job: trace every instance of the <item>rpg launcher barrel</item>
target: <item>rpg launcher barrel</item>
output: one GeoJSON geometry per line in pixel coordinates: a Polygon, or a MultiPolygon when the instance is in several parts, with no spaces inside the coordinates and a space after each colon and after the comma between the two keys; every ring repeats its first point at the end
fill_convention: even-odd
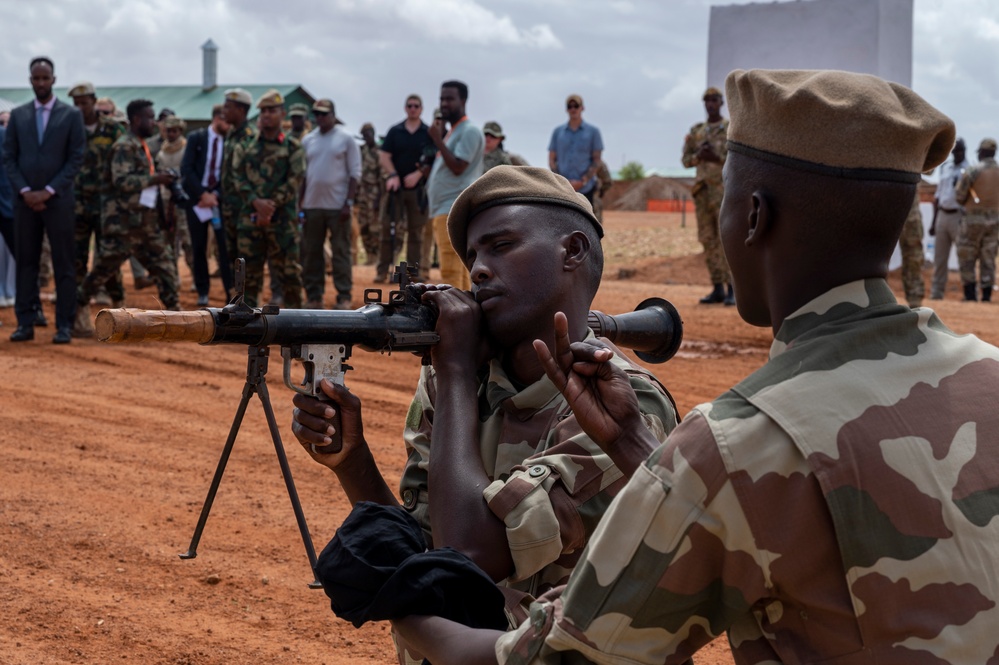
{"type": "MultiPolygon", "coordinates": [[[[439,341],[436,329],[436,311],[421,302],[422,289],[410,283],[411,274],[405,263],[400,264],[393,277],[400,288],[390,291],[387,301],[382,303],[382,289],[367,289],[364,294],[365,305],[354,311],[309,310],[281,310],[277,307],[250,308],[242,299],[242,265],[237,261],[237,297],[225,307],[182,312],[128,309],[110,309],[99,312],[95,320],[98,340],[114,343],[134,343],[154,341],[185,341],[203,344],[241,344],[253,347],[280,346],[284,364],[284,383],[294,391],[324,398],[320,383],[323,378],[343,384],[353,346],[378,352],[409,351],[427,358],[429,349],[439,341]],[[304,378],[299,382],[292,380],[292,363],[300,360],[304,369],[304,378]]],[[[589,313],[588,325],[594,333],[620,346],[633,349],[641,360],[651,363],[664,363],[676,353],[682,341],[682,321],[674,306],[662,298],[650,298],[640,303],[635,312],[614,316],[595,311],[589,313]]],[[[334,435],[334,443],[319,452],[337,452],[340,448],[339,437],[334,435]]],[[[338,435],[340,424],[333,422],[338,435]]]]}

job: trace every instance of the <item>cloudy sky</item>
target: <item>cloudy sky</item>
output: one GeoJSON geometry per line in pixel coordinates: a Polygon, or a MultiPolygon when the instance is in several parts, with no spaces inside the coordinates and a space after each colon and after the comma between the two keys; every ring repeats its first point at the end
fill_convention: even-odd
{"type": "MultiPolygon", "coordinates": [[[[469,116],[477,124],[497,119],[507,134],[506,148],[542,165],[552,127],[565,121],[564,99],[574,91],[586,99],[586,119],[601,128],[611,169],[635,159],[649,168],[676,169],[684,132],[704,114],[700,98],[706,83],[709,11],[712,5],[737,4],[728,0],[255,0],[0,0],[0,86],[26,85],[28,60],[43,53],[55,59],[59,86],[86,79],[98,85],[193,84],[201,83],[201,45],[210,37],[219,47],[219,84],[224,87],[237,84],[300,83],[315,96],[331,96],[350,131],[371,120],[380,133],[402,118],[405,95],[416,91],[431,108],[443,79],[458,78],[470,85],[469,116]]],[[[999,3],[994,0],[915,0],[913,88],[957,121],[959,133],[974,147],[981,137],[999,135],[999,3]]]]}

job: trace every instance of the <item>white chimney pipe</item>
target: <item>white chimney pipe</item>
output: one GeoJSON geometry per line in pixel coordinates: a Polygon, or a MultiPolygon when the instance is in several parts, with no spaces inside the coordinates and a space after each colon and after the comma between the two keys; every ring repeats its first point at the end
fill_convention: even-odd
{"type": "Polygon", "coordinates": [[[217,60],[218,46],[209,38],[201,47],[203,51],[203,91],[207,92],[213,90],[217,87],[217,60]]]}

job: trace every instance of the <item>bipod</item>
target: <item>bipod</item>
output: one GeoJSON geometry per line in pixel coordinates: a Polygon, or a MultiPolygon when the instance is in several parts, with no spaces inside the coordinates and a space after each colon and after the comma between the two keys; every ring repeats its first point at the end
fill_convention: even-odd
{"type": "MultiPolygon", "coordinates": [[[[309,588],[322,588],[316,574],[317,558],[311,537],[292,476],[270,399],[266,381],[270,347],[249,346],[246,380],[238,407],[187,552],[178,556],[183,559],[194,559],[197,555],[197,548],[248,405],[253,395],[257,394],[261,402],[281,469],[314,577],[313,581],[309,584],[309,588]]],[[[239,259],[236,266],[236,281],[237,295],[233,303],[236,307],[245,306],[241,301],[245,271],[243,260],[239,259]]]]}

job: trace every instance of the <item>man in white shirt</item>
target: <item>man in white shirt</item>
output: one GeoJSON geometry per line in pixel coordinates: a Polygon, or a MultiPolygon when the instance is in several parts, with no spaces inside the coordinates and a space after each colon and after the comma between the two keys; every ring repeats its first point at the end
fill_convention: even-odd
{"type": "Polygon", "coordinates": [[[361,160],[359,147],[352,136],[338,127],[342,122],[336,118],[334,103],[328,99],[320,99],[313,104],[312,110],[318,126],[304,137],[302,143],[305,150],[307,165],[305,182],[302,188],[300,209],[304,211],[305,219],[302,239],[303,277],[308,309],[322,309],[325,283],[323,247],[329,230],[332,255],[333,282],[338,293],[335,309],[350,309],[352,281],[351,248],[352,209],[361,173],[361,160]]]}
{"type": "Polygon", "coordinates": [[[939,182],[934,201],[934,216],[929,231],[929,236],[935,236],[934,257],[934,269],[931,290],[931,300],[943,300],[948,276],[948,264],[952,246],[956,245],[962,217],[962,212],[955,195],[956,186],[962,174],[969,165],[966,159],[966,145],[962,138],[958,138],[952,151],[953,159],[941,165],[939,182]]]}

